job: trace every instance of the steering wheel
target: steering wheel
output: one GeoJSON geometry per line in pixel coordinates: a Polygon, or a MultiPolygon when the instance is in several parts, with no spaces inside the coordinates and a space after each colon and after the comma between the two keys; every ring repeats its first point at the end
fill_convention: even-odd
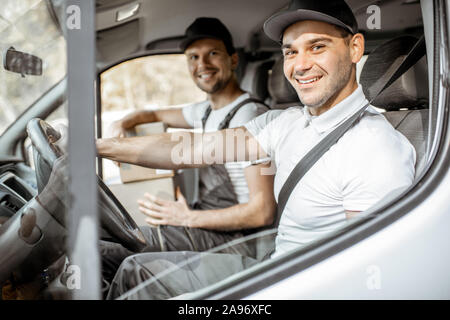
{"type": "MultiPolygon", "coordinates": [[[[144,236],[135,222],[113,194],[99,177],[97,176],[99,191],[98,211],[99,210],[101,224],[105,231],[115,240],[131,251],[136,252],[140,252],[147,244],[144,236]]],[[[27,131],[33,146],[33,152],[38,190],[40,195],[48,184],[53,184],[56,180],[51,178],[53,169],[55,169],[55,165],[64,153],[56,143],[62,138],[61,134],[52,127],[46,122],[40,119],[31,119],[27,125],[27,131]]],[[[67,201],[60,201],[54,200],[52,205],[45,207],[53,217],[63,225],[65,225],[64,218],[60,215],[68,208],[67,201]]],[[[61,174],[67,176],[69,172],[62,170],[61,174]]],[[[55,182],[61,185],[61,181],[55,182]]]]}

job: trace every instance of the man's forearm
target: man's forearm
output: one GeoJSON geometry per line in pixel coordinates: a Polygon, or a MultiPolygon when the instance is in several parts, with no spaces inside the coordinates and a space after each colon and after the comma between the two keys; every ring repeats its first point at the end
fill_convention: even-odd
{"type": "Polygon", "coordinates": [[[208,133],[195,133],[187,131],[157,134],[141,137],[97,139],[97,152],[99,157],[103,157],[115,161],[129,163],[152,168],[163,168],[170,169],[200,167],[215,164],[222,164],[228,162],[244,161],[255,160],[267,157],[265,153],[259,146],[256,141],[252,140],[243,128],[237,128],[208,133]]]}
{"type": "MultiPolygon", "coordinates": [[[[236,156],[226,156],[231,153],[224,152],[223,147],[220,143],[217,148],[216,141],[210,137],[215,134],[221,136],[222,132],[210,133],[206,134],[183,131],[181,132],[154,134],[140,137],[97,139],[97,153],[99,157],[107,158],[114,161],[128,163],[150,168],[163,169],[175,169],[200,167],[218,163],[222,164],[228,161],[235,161],[236,156]]],[[[245,159],[236,159],[241,161],[245,159]]]]}
{"type": "MultiPolygon", "coordinates": [[[[99,157],[107,158],[114,161],[128,163],[151,168],[172,169],[195,167],[194,163],[180,163],[173,160],[173,149],[181,142],[172,139],[172,134],[168,133],[159,134],[142,137],[120,138],[98,139],[96,143],[97,147],[97,153],[99,157]]],[[[193,133],[185,133],[189,135],[193,133]]]]}
{"type": "Polygon", "coordinates": [[[141,110],[133,112],[122,119],[122,126],[126,129],[135,127],[135,126],[140,124],[159,121],[155,116],[155,112],[148,110],[141,110]]]}
{"type": "Polygon", "coordinates": [[[270,225],[274,221],[276,208],[275,206],[267,205],[263,202],[255,199],[257,201],[251,201],[247,203],[235,205],[224,209],[202,210],[193,210],[188,224],[189,227],[209,229],[212,230],[229,231],[247,229],[256,228],[270,225]]]}
{"type": "Polygon", "coordinates": [[[135,127],[136,125],[148,123],[153,122],[163,122],[170,127],[175,128],[192,128],[186,121],[183,115],[181,108],[169,108],[171,109],[155,110],[141,110],[133,112],[123,118],[122,123],[123,128],[127,129],[135,127]]]}

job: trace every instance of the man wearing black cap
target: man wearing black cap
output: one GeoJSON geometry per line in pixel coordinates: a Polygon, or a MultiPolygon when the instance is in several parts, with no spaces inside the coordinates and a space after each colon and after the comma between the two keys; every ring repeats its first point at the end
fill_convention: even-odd
{"type": "MultiPolygon", "coordinates": [[[[150,246],[145,251],[163,251],[186,250],[204,251],[243,236],[243,229],[247,233],[253,229],[269,225],[274,220],[275,204],[272,190],[273,184],[273,176],[260,174],[260,169],[266,167],[266,164],[252,165],[246,162],[224,164],[215,164],[199,169],[199,198],[196,203],[188,205],[182,194],[177,189],[177,201],[167,201],[145,193],[145,199],[139,200],[140,211],[147,216],[147,220],[150,224],[160,226],[159,229],[147,227],[142,228],[150,246]]],[[[189,71],[193,80],[200,89],[207,93],[207,101],[189,105],[181,109],[150,111],[138,111],[113,124],[113,136],[122,137],[126,130],[142,123],[161,121],[167,123],[170,127],[187,128],[202,127],[204,132],[208,132],[241,126],[255,117],[267,111],[266,106],[251,98],[249,94],[240,89],[234,72],[238,63],[238,57],[232,42],[231,35],[225,26],[216,18],[198,18],[187,28],[185,36],[180,46],[187,58],[189,71]]],[[[103,243],[102,250],[104,268],[115,272],[122,259],[132,253],[116,244],[103,243]]],[[[235,247],[232,251],[250,255],[251,250],[245,245],[235,247]]]]}
{"type": "MultiPolygon", "coordinates": [[[[284,60],[284,73],[305,106],[303,109],[294,107],[279,113],[270,111],[254,119],[244,126],[249,138],[237,148],[244,149],[247,158],[271,157],[277,169],[274,184],[274,192],[278,199],[283,196],[281,190],[297,163],[328,134],[367,105],[367,101],[356,79],[356,64],[364,54],[364,37],[359,33],[353,13],[344,1],[293,0],[288,9],[274,15],[265,22],[264,30],[269,37],[281,43],[284,60]],[[256,143],[257,150],[248,147],[256,143]]],[[[405,137],[395,130],[380,113],[369,106],[347,132],[311,166],[298,184],[294,185],[280,219],[273,258],[301,247],[345,226],[348,219],[371,207],[394,190],[407,188],[414,179],[415,150],[405,137]]],[[[124,293],[144,281],[141,290],[129,292],[133,298],[162,298],[194,291],[216,282],[257,263],[255,259],[229,254],[195,255],[199,259],[183,266],[160,278],[154,278],[160,264],[158,254],[143,254],[125,260],[117,273],[109,297],[124,293]],[[183,277],[189,281],[174,281],[183,277]]],[[[181,254],[173,253],[164,257],[166,267],[177,265],[181,254]]],[[[151,165],[159,166],[158,160],[147,158],[151,165]]],[[[168,141],[169,136],[160,136],[161,141],[168,141]]],[[[98,149],[101,155],[105,150],[100,144],[98,149]]],[[[155,139],[146,143],[160,143],[155,139]]],[[[241,160],[238,156],[227,160],[241,160]]]]}

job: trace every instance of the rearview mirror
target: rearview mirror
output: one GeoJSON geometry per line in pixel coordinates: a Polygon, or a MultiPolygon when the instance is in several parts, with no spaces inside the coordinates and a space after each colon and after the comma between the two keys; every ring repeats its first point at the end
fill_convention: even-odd
{"type": "Polygon", "coordinates": [[[26,75],[33,75],[38,76],[42,75],[42,59],[36,56],[23,52],[17,51],[11,46],[7,51],[3,58],[3,63],[4,69],[12,72],[21,74],[23,78],[26,75]]]}

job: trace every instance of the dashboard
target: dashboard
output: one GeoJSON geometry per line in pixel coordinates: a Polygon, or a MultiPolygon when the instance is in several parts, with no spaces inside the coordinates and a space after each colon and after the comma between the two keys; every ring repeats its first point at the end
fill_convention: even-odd
{"type": "Polygon", "coordinates": [[[16,213],[28,202],[33,199],[33,197],[37,195],[37,191],[33,180],[30,180],[30,175],[32,171],[31,168],[26,169],[24,164],[20,165],[16,164],[14,165],[9,165],[0,167],[0,224],[10,218],[16,213]],[[25,174],[27,181],[19,176],[20,172],[25,171],[23,170],[30,171],[25,174]]]}

